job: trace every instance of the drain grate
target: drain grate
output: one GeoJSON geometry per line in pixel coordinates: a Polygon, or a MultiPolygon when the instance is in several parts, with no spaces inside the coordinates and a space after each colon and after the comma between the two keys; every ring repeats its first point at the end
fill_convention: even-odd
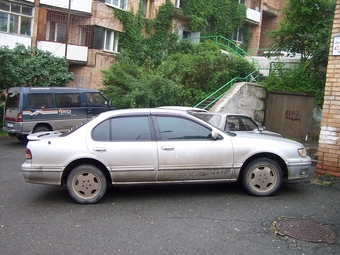
{"type": "Polygon", "coordinates": [[[278,234],[282,235],[286,235],[304,241],[321,243],[324,242],[330,244],[335,243],[336,233],[327,226],[323,224],[303,219],[288,218],[277,222],[275,225],[279,231],[278,234]]]}

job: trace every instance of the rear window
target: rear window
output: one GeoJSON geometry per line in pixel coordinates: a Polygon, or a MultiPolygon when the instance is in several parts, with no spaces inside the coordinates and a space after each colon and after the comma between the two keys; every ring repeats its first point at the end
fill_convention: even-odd
{"type": "Polygon", "coordinates": [[[6,108],[13,109],[18,109],[19,107],[19,101],[20,95],[19,93],[15,94],[9,93],[6,100],[6,108]]]}
{"type": "Polygon", "coordinates": [[[42,94],[28,94],[28,102],[29,108],[33,109],[48,108],[53,108],[53,101],[52,94],[44,93],[42,94]]]}

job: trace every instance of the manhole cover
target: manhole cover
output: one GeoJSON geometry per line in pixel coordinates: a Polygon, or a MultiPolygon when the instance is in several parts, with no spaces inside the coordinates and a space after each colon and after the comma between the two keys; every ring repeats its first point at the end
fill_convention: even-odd
{"type": "Polygon", "coordinates": [[[285,219],[278,221],[275,225],[279,231],[278,234],[282,235],[286,235],[300,240],[311,242],[315,242],[319,243],[324,242],[330,244],[334,243],[336,236],[335,232],[325,225],[320,223],[307,220],[290,218],[292,219],[285,219]]]}

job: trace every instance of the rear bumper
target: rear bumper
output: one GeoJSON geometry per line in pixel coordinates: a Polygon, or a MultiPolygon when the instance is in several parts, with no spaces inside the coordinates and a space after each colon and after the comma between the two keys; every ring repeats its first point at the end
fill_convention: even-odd
{"type": "Polygon", "coordinates": [[[26,162],[22,164],[21,169],[23,175],[26,182],[29,183],[45,184],[56,185],[61,185],[62,175],[64,168],[48,168],[50,169],[42,168],[36,168],[32,167],[30,163],[26,162]]]}

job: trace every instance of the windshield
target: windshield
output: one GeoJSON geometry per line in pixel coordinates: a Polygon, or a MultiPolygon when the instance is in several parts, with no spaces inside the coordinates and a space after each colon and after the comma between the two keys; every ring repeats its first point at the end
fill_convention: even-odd
{"type": "Polygon", "coordinates": [[[97,116],[94,116],[91,118],[79,123],[79,124],[76,125],[72,127],[60,135],[60,137],[64,137],[69,135],[77,130],[83,126],[97,117],[99,115],[95,115],[97,116]]]}

